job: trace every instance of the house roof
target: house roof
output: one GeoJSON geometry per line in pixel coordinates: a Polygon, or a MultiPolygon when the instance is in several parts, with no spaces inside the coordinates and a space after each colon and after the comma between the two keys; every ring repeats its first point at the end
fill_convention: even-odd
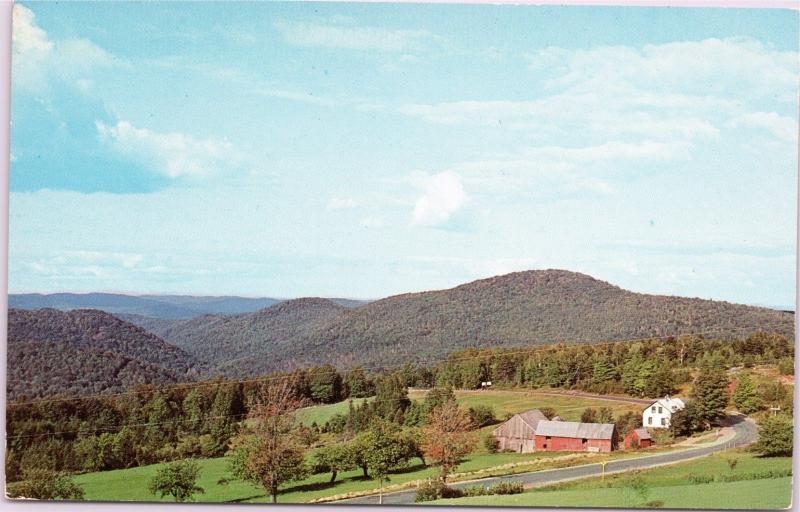
{"type": "Polygon", "coordinates": [[[685,402],[681,398],[665,396],[664,398],[655,401],[649,404],[645,409],[645,410],[655,405],[659,405],[665,408],[670,413],[675,411],[685,409],[685,402]]]}
{"type": "Polygon", "coordinates": [[[649,432],[646,428],[638,428],[633,430],[637,435],[637,437],[641,440],[651,439],[651,436],[649,432]]]}
{"type": "Polygon", "coordinates": [[[539,422],[536,432],[537,436],[541,435],[545,436],[593,439],[611,439],[615,428],[614,424],[586,423],[559,421],[552,421],[544,420],[539,422]]]}

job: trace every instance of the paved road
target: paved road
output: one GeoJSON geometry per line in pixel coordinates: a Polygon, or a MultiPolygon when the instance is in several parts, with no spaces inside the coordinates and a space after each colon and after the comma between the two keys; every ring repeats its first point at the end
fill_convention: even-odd
{"type": "MultiPolygon", "coordinates": [[[[716,444],[632,459],[609,461],[606,467],[606,474],[649,468],[700,457],[735,446],[740,446],[754,442],[757,437],[757,427],[753,421],[739,416],[730,416],[735,435],[730,441],[716,444]]],[[[600,476],[601,466],[597,463],[571,467],[505,476],[450,484],[454,487],[461,488],[472,485],[491,485],[501,482],[521,482],[527,486],[541,486],[569,480],[600,476]]],[[[414,502],[415,490],[410,490],[384,494],[383,504],[410,504],[414,502]]],[[[334,504],[356,504],[373,505],[378,503],[378,495],[367,496],[334,502],[334,504]]]]}

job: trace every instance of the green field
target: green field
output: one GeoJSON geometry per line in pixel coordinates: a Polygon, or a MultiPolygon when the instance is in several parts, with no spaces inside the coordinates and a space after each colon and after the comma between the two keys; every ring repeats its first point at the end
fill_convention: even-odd
{"type": "Polygon", "coordinates": [[[632,477],[629,473],[610,476],[604,480],[598,479],[581,480],[530,490],[518,495],[473,497],[437,501],[433,504],[458,505],[564,507],[638,507],[646,502],[661,501],[664,508],[704,508],[775,509],[789,507],[791,499],[791,477],[742,481],[726,483],[690,484],[688,475],[719,475],[787,469],[791,468],[791,458],[759,458],[744,452],[738,451],[715,455],[687,462],[640,472],[640,476],[649,490],[645,501],[635,494],[628,485],[632,477]],[[736,458],[739,462],[734,470],[729,469],[728,458],[736,458]]]}
{"type": "MultiPolygon", "coordinates": [[[[297,420],[307,426],[310,426],[314,421],[318,425],[323,426],[334,414],[346,414],[349,408],[348,401],[343,401],[337,403],[307,407],[297,411],[296,416],[297,420]]],[[[370,399],[358,398],[352,400],[354,405],[360,405],[370,399]]]]}
{"type": "MultiPolygon", "coordinates": [[[[74,481],[83,487],[87,500],[106,501],[169,501],[168,499],[158,500],[147,492],[147,484],[161,464],[135,468],[92,473],[75,476],[74,481]]],[[[227,458],[198,459],[201,469],[198,485],[205,490],[205,494],[198,496],[197,501],[219,502],[242,501],[263,502],[269,499],[264,490],[245,483],[232,480],[226,485],[217,484],[221,478],[232,479],[227,470],[227,458]]],[[[370,479],[363,479],[361,470],[340,473],[334,486],[329,484],[330,473],[314,475],[304,480],[283,486],[279,502],[302,502],[343,493],[378,489],[378,481],[370,479]]],[[[541,460],[561,455],[553,452],[537,454],[519,454],[511,453],[472,455],[456,471],[465,472],[512,463],[541,460]]],[[[389,484],[398,484],[427,478],[435,474],[435,468],[421,466],[419,460],[414,460],[407,470],[392,475],[389,484]]]]}
{"type": "MultiPolygon", "coordinates": [[[[565,420],[578,419],[584,408],[608,406],[618,415],[628,410],[639,411],[639,406],[615,402],[579,397],[538,395],[528,392],[492,390],[475,392],[456,391],[457,399],[463,406],[490,405],[500,420],[506,415],[538,407],[553,407],[565,420]]],[[[147,491],[148,481],[161,465],[157,464],[143,467],[78,475],[74,480],[84,488],[87,500],[122,501],[159,501],[147,491]]],[[[197,501],[220,502],[243,501],[268,501],[264,490],[232,479],[227,470],[227,458],[198,459],[201,469],[198,485],[205,489],[205,494],[197,496],[197,501]],[[229,479],[229,484],[218,484],[219,479],[229,479]]],[[[279,502],[302,502],[339,494],[377,489],[378,481],[362,478],[360,470],[340,474],[335,485],[328,484],[329,474],[314,475],[302,481],[283,486],[279,502]]],[[[556,453],[520,454],[508,453],[488,454],[480,442],[475,453],[457,468],[456,472],[469,472],[509,464],[541,461],[563,455],[556,453]]],[[[307,425],[315,422],[320,426],[337,413],[346,413],[348,406],[347,401],[334,404],[315,406],[300,410],[297,415],[299,421],[307,425]]],[[[409,468],[392,476],[389,485],[400,484],[426,478],[434,474],[436,469],[421,466],[415,459],[409,468]]],[[[411,399],[422,399],[425,391],[410,391],[411,399]]],[[[482,428],[481,435],[488,433],[494,426],[482,428]]],[[[499,472],[512,472],[511,468],[499,472]]],[[[363,398],[353,402],[362,403],[363,398]]]]}
{"type": "MultiPolygon", "coordinates": [[[[643,406],[633,404],[614,401],[566,395],[562,396],[545,395],[531,391],[503,390],[492,390],[488,391],[454,391],[459,403],[465,407],[481,405],[492,407],[498,419],[502,419],[507,414],[514,414],[536,408],[552,407],[565,421],[578,421],[584,409],[588,407],[609,407],[617,417],[627,411],[641,412],[643,406]]],[[[413,399],[422,398],[426,392],[422,391],[413,391],[408,394],[413,399]]]]}

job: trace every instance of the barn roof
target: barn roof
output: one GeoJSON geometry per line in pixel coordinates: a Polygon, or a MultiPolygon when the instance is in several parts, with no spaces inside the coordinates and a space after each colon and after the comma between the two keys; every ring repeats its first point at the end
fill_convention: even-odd
{"type": "Polygon", "coordinates": [[[649,432],[646,428],[636,428],[638,429],[634,429],[634,431],[637,435],[640,440],[651,439],[651,436],[649,432]]]}
{"type": "Polygon", "coordinates": [[[609,439],[613,438],[614,424],[584,423],[560,421],[540,421],[536,430],[536,435],[556,437],[581,438],[590,439],[609,439]]]}
{"type": "Polygon", "coordinates": [[[518,414],[518,415],[522,420],[533,428],[536,429],[539,423],[547,420],[546,416],[538,409],[534,409],[518,414]]]}

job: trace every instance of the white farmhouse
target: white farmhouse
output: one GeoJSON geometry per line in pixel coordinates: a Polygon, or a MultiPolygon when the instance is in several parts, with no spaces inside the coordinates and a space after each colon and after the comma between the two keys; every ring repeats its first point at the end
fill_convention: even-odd
{"type": "Polygon", "coordinates": [[[642,421],[643,426],[647,428],[669,428],[672,414],[685,408],[685,403],[679,398],[672,398],[667,396],[654,402],[643,410],[642,421]]]}

